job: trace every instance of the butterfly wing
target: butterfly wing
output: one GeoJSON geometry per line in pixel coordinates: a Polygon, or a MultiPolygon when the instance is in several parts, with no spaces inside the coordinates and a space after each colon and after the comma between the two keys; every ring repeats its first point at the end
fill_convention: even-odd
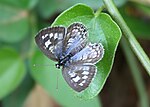
{"type": "Polygon", "coordinates": [[[63,76],[71,88],[72,88],[76,91],[79,92],[87,88],[91,82],[94,77],[95,73],[96,75],[97,70],[96,66],[93,64],[95,64],[100,60],[102,59],[104,52],[104,50],[102,44],[95,43],[93,44],[89,43],[86,47],[84,47],[81,51],[77,53],[73,56],[71,58],[64,66],[62,71],[63,75],[63,76]]]}
{"type": "Polygon", "coordinates": [[[59,61],[58,60],[62,55],[63,40],[65,36],[65,28],[63,27],[49,27],[47,28],[42,29],[37,35],[36,34],[35,40],[38,46],[47,57],[55,61],[59,61]]]}
{"type": "Polygon", "coordinates": [[[87,29],[86,28],[83,24],[79,23],[74,23],[68,27],[66,37],[65,36],[63,51],[64,49],[64,54],[67,55],[71,53],[73,55],[80,51],[82,49],[86,46],[87,33],[87,29]]]}
{"type": "Polygon", "coordinates": [[[97,43],[91,44],[93,43],[89,43],[88,45],[79,52],[72,57],[71,56],[70,63],[72,64],[87,63],[91,63],[95,64],[103,58],[104,53],[104,49],[102,44],[97,43]]]}
{"type": "Polygon", "coordinates": [[[91,82],[94,77],[95,73],[96,75],[97,70],[95,65],[90,64],[86,63],[88,64],[84,63],[86,64],[72,65],[63,67],[62,72],[64,78],[71,88],[78,92],[80,92],[87,88],[91,82]]]}

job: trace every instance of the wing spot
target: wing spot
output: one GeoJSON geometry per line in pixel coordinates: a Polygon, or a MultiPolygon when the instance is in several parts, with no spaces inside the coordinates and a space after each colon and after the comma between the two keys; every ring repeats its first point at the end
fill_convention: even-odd
{"type": "Polygon", "coordinates": [[[55,33],[54,36],[54,40],[58,38],[58,33],[55,33]]]}
{"type": "Polygon", "coordinates": [[[81,86],[85,85],[83,84],[86,83],[86,80],[82,81],[79,85],[81,86]]]}
{"type": "Polygon", "coordinates": [[[50,33],[49,36],[51,39],[53,37],[53,33],[50,33]]]}
{"type": "Polygon", "coordinates": [[[80,32],[77,32],[77,35],[80,35],[80,32]]]}
{"type": "Polygon", "coordinates": [[[82,59],[82,60],[86,60],[87,59],[87,55],[84,55],[82,59]]]}
{"type": "Polygon", "coordinates": [[[70,73],[69,74],[71,78],[76,76],[76,73],[72,72],[70,73]]]}
{"type": "Polygon", "coordinates": [[[63,33],[60,33],[59,36],[58,40],[59,38],[59,40],[63,39],[63,33]]]}
{"type": "Polygon", "coordinates": [[[78,29],[73,29],[72,32],[74,33],[78,32],[78,29]]]}
{"type": "Polygon", "coordinates": [[[49,35],[47,34],[46,34],[42,36],[42,39],[44,39],[49,35]]]}
{"type": "Polygon", "coordinates": [[[73,79],[74,82],[77,82],[81,79],[79,78],[81,77],[77,76],[74,78],[73,79]]]}
{"type": "Polygon", "coordinates": [[[83,83],[78,84],[81,86],[83,86],[83,83]]]}
{"type": "MultiPolygon", "coordinates": [[[[82,72],[83,75],[88,75],[90,73],[87,71],[82,72]]],[[[89,69],[88,68],[88,70],[89,70],[89,69]]]]}
{"type": "Polygon", "coordinates": [[[82,84],[86,83],[86,80],[85,80],[81,82],[84,83],[82,84]]]}
{"type": "Polygon", "coordinates": [[[84,79],[86,80],[88,77],[89,76],[85,75],[81,78],[84,79]]]}
{"type": "Polygon", "coordinates": [[[47,47],[51,44],[50,40],[46,41],[45,44],[46,48],[49,48],[47,47]]]}
{"type": "Polygon", "coordinates": [[[44,37],[46,36],[42,36],[42,39],[46,38],[44,37]]]}
{"type": "Polygon", "coordinates": [[[96,52],[90,57],[95,58],[97,57],[97,53],[96,52]]]}
{"type": "Polygon", "coordinates": [[[74,40],[75,39],[71,38],[68,40],[68,43],[72,43],[74,40]]]}
{"type": "Polygon", "coordinates": [[[52,50],[53,48],[53,46],[51,46],[50,45],[49,50],[52,50]]]}
{"type": "Polygon", "coordinates": [[[87,65],[86,67],[83,68],[84,72],[86,72],[90,69],[87,65]],[[85,70],[86,70],[87,71],[85,71],[85,70]]]}

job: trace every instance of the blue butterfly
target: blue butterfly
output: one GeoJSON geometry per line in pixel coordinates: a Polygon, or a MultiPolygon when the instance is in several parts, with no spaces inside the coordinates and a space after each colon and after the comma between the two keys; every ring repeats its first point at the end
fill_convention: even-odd
{"type": "Polygon", "coordinates": [[[78,92],[80,92],[86,89],[89,85],[96,74],[98,68],[94,65],[103,58],[104,53],[104,49],[102,44],[100,43],[87,43],[87,39],[88,35],[87,28],[82,24],[78,22],[79,23],[75,23],[71,24],[68,28],[62,26],[50,27],[42,29],[37,35],[36,34],[35,40],[38,46],[47,57],[54,61],[59,62],[56,64],[56,68],[60,69],[61,65],[62,67],[62,74],[64,78],[68,84],[71,88],[78,92]]]}

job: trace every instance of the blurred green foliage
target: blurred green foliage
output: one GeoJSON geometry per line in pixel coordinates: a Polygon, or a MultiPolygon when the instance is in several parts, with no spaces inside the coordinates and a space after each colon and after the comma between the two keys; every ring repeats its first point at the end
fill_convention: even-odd
{"type": "MultiPolygon", "coordinates": [[[[33,80],[37,82],[43,86],[43,88],[47,90],[49,94],[54,96],[55,98],[61,105],[66,106],[73,104],[72,107],[81,106],[92,107],[90,106],[99,107],[100,103],[98,97],[95,97],[94,99],[86,101],[80,100],[74,96],[87,97],[92,97],[96,95],[102,88],[110,72],[110,69],[112,65],[115,52],[119,39],[120,33],[116,25],[108,15],[104,14],[99,15],[100,18],[96,18],[97,24],[98,29],[93,28],[89,33],[93,35],[101,34],[101,36],[89,37],[90,41],[95,41],[101,37],[102,37],[101,42],[105,44],[106,50],[106,54],[107,58],[102,62],[98,63],[98,70],[104,72],[99,72],[97,78],[97,82],[95,82],[91,88],[94,88],[95,83],[98,88],[93,94],[92,91],[86,92],[82,95],[78,95],[72,91],[64,81],[61,76],[61,72],[56,70],[53,66],[55,64],[43,55],[42,52],[37,52],[36,46],[34,40],[34,36],[39,30],[39,29],[50,25],[52,21],[57,14],[72,6],[77,3],[83,3],[89,5],[92,9],[96,10],[103,5],[102,0],[38,0],[0,0],[0,98],[4,107],[10,107],[10,105],[14,107],[18,107],[22,106],[25,100],[27,95],[30,91],[34,85],[33,80]],[[57,83],[56,84],[57,74],[60,78],[58,82],[60,92],[57,93],[55,88],[57,83]],[[37,64],[49,64],[50,67],[41,66],[32,68],[34,63],[37,64]],[[107,59],[111,59],[108,64],[107,59]],[[33,77],[30,77],[30,73],[31,73],[33,77]],[[65,100],[64,96],[68,96],[65,100]],[[111,43],[114,46],[110,47],[111,43]],[[106,25],[109,23],[111,25],[106,25]],[[16,96],[16,100],[14,99],[16,96]],[[95,33],[93,32],[98,31],[95,33]],[[107,40],[110,39],[111,41],[107,40]],[[7,103],[12,102],[13,103],[7,103]]],[[[136,16],[130,16],[126,10],[129,6],[125,5],[126,1],[127,0],[115,0],[116,4],[120,7],[120,10],[127,23],[133,32],[138,37],[145,39],[150,39],[150,25],[149,21],[139,18],[134,17],[136,16]]],[[[86,14],[86,10],[73,10],[77,13],[83,13],[80,15],[85,15],[83,18],[73,18],[71,14],[68,18],[72,18],[66,20],[63,15],[52,24],[57,25],[62,24],[60,25],[68,26],[72,22],[81,20],[85,25],[89,27],[94,22],[88,23],[95,18],[92,13],[88,13],[88,20],[86,14]]],[[[149,16],[149,7],[142,5],[138,3],[134,3],[131,7],[133,6],[137,9],[142,10],[145,14],[149,16]]]]}
{"type": "Polygon", "coordinates": [[[136,3],[130,2],[126,4],[120,8],[120,11],[122,15],[124,18],[124,19],[132,31],[135,35],[136,36],[143,39],[150,39],[150,22],[148,17],[150,17],[150,5],[149,7],[147,6],[143,6],[143,4],[136,3]],[[137,13],[135,12],[137,9],[137,13]]]}
{"type": "Polygon", "coordinates": [[[1,72],[0,70],[0,99],[7,95],[10,92],[16,88],[22,80],[25,74],[25,68],[24,64],[22,60],[19,56],[17,52],[14,51],[14,49],[8,48],[1,48],[0,51],[0,60],[1,58],[0,63],[1,67],[0,68],[1,72]]]}

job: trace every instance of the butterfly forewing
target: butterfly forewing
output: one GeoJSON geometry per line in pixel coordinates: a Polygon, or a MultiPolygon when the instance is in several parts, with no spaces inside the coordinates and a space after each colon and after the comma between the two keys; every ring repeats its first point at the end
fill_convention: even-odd
{"type": "Polygon", "coordinates": [[[63,56],[62,55],[62,52],[63,42],[65,34],[65,28],[63,27],[49,27],[47,28],[42,29],[37,35],[36,34],[35,40],[38,46],[46,56],[55,61],[58,61],[59,57],[63,56]]]}
{"type": "Polygon", "coordinates": [[[89,43],[86,47],[72,57],[71,56],[70,63],[74,64],[85,63],[91,63],[96,64],[97,62],[103,58],[104,50],[103,46],[101,44],[97,43],[91,44],[93,43],[89,43]]]}
{"type": "Polygon", "coordinates": [[[86,43],[87,35],[87,30],[85,26],[83,24],[79,23],[74,23],[68,27],[66,36],[64,42],[64,48],[63,46],[64,52],[66,55],[70,53],[73,55],[78,52],[85,47],[86,43]]]}
{"type": "Polygon", "coordinates": [[[76,65],[72,65],[63,67],[62,73],[64,78],[65,78],[66,82],[68,83],[71,88],[78,92],[79,92],[87,88],[91,82],[93,78],[97,71],[96,66],[91,64],[86,63],[84,64],[76,65]]]}

